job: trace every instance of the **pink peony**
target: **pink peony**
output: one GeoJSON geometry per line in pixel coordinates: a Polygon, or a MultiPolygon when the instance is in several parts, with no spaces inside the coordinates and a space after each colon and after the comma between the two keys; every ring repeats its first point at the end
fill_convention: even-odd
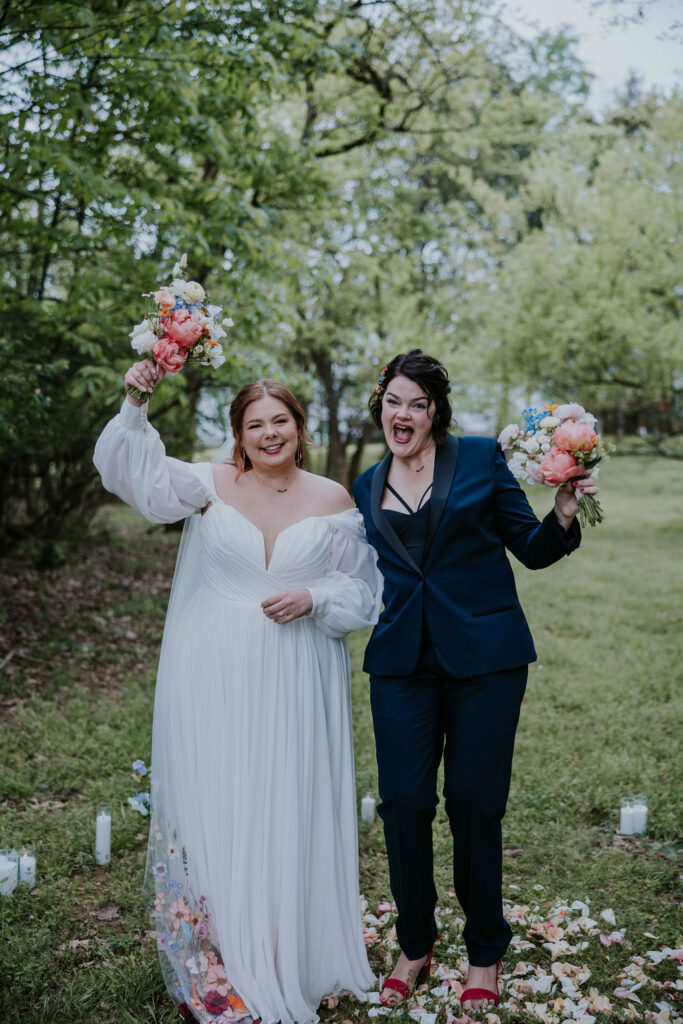
{"type": "Polygon", "coordinates": [[[175,304],[175,297],[170,289],[166,288],[161,288],[154,293],[153,297],[158,306],[164,306],[172,308],[175,304]]]}
{"type": "Polygon", "coordinates": [[[187,357],[187,353],[185,349],[180,347],[165,335],[154,344],[153,353],[156,361],[166,373],[173,374],[177,373],[182,367],[186,361],[187,357]]]}
{"type": "Polygon", "coordinates": [[[583,473],[583,469],[572,455],[565,451],[554,448],[544,456],[540,464],[540,469],[544,483],[548,485],[559,485],[564,483],[568,480],[583,473]]]}
{"type": "Polygon", "coordinates": [[[178,309],[171,315],[170,319],[164,321],[166,332],[171,339],[178,345],[185,348],[191,347],[199,338],[204,328],[203,322],[193,316],[185,309],[178,309]]]}
{"type": "Polygon", "coordinates": [[[589,452],[597,440],[597,435],[590,425],[581,423],[570,419],[556,428],[553,437],[554,445],[558,448],[572,452],[589,452]]]}

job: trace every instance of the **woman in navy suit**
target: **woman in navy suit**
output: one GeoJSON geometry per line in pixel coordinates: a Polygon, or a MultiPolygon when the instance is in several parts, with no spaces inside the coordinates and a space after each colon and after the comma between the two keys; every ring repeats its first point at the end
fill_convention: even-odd
{"type": "Polygon", "coordinates": [[[452,418],[447,370],[418,349],[395,357],[384,369],[370,403],[371,415],[383,430],[389,450],[384,459],[357,478],[353,491],[385,579],[384,609],[366,650],[364,669],[370,674],[371,700],[377,751],[381,817],[384,824],[392,892],[398,909],[397,934],[402,952],[380,995],[384,1005],[395,1006],[407,999],[422,974],[428,973],[437,932],[434,914],[437,898],[433,877],[431,828],[437,802],[437,769],[444,754],[445,805],[454,842],[453,885],[466,917],[464,935],[470,963],[467,986],[461,998],[464,1010],[478,1010],[498,1001],[497,968],[512,936],[502,908],[502,821],[508,794],[515,733],[529,666],[536,656],[531,635],[518,599],[506,548],[531,570],[548,566],[580,546],[576,488],[596,493],[592,479],[585,477],[557,491],[553,510],[539,523],[494,439],[475,437],[457,438],[449,433],[452,418]]]}

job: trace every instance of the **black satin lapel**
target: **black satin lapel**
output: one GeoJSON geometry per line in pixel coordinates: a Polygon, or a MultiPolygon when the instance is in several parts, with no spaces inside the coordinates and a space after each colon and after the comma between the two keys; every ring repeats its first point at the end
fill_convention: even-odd
{"type": "Polygon", "coordinates": [[[457,466],[459,447],[459,441],[458,437],[451,435],[441,448],[437,449],[435,464],[432,492],[430,500],[429,533],[423,563],[425,563],[441,520],[452,486],[457,466]]]}
{"type": "Polygon", "coordinates": [[[371,513],[374,524],[385,541],[399,557],[420,575],[421,571],[390,525],[381,508],[381,501],[391,460],[391,451],[384,458],[378,465],[373,475],[371,489],[371,513]]]}

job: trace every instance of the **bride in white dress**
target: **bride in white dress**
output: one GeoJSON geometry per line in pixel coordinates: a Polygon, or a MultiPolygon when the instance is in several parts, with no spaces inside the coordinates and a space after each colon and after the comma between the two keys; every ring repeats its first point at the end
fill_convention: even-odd
{"type": "MultiPolygon", "coordinates": [[[[158,433],[147,420],[147,406],[129,396],[97,442],[94,459],[105,486],[153,522],[173,522],[190,516],[181,547],[162,644],[155,701],[152,755],[152,811],[147,872],[160,957],[168,988],[183,1017],[213,1024],[261,1018],[263,1024],[315,1023],[321,998],[337,991],[350,991],[360,998],[374,984],[363,942],[358,885],[356,803],[353,761],[349,658],[345,634],[376,622],[383,585],[359,515],[343,487],[301,469],[306,438],[303,410],[285,386],[264,380],[241,390],[230,409],[235,445],[232,464],[185,463],[168,457],[158,433]]],[[[129,369],[125,382],[151,392],[162,375],[148,360],[129,369]]]]}

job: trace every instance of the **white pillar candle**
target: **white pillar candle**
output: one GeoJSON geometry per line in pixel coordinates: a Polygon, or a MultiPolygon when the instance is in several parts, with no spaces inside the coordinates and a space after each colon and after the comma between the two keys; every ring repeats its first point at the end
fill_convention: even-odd
{"type": "Polygon", "coordinates": [[[375,817],[375,800],[371,794],[367,794],[361,801],[361,815],[362,821],[368,824],[372,824],[375,817]]]}
{"type": "Polygon", "coordinates": [[[97,864],[106,865],[110,863],[111,847],[111,814],[109,806],[102,806],[98,808],[96,823],[95,852],[95,860],[97,864]]]}
{"type": "Polygon", "coordinates": [[[620,821],[620,826],[619,830],[621,834],[630,835],[635,833],[635,818],[633,802],[633,797],[622,798],[621,804],[620,821]]]}
{"type": "Polygon", "coordinates": [[[632,806],[633,818],[633,832],[637,834],[645,833],[647,821],[647,798],[641,795],[634,796],[634,801],[632,806]]]}
{"type": "Polygon", "coordinates": [[[8,896],[12,894],[18,882],[18,875],[17,852],[14,850],[5,850],[0,851],[0,895],[8,896]]]}
{"type": "Polygon", "coordinates": [[[32,849],[24,849],[19,859],[19,882],[25,884],[32,888],[35,885],[36,871],[36,858],[32,849]]]}

